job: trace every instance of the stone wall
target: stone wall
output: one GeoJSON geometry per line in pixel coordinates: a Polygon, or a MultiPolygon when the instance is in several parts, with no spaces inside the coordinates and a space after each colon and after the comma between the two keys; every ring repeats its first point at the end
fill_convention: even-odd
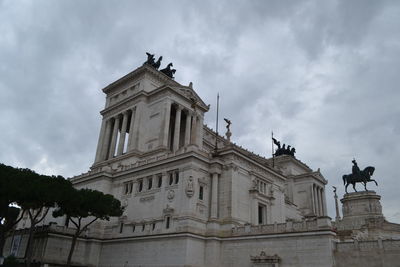
{"type": "Polygon", "coordinates": [[[263,251],[270,256],[276,255],[280,258],[279,267],[289,267],[293,266],[300,267],[332,267],[334,262],[332,251],[332,235],[328,232],[319,232],[309,233],[299,234],[285,234],[266,236],[253,236],[239,239],[229,240],[223,240],[221,247],[221,258],[220,265],[211,265],[214,266],[227,266],[249,267],[253,266],[251,256],[259,255],[263,251]]]}
{"type": "MultiPolygon", "coordinates": [[[[187,232],[158,234],[143,236],[124,235],[119,238],[90,238],[91,234],[87,237],[79,238],[73,257],[73,262],[86,266],[115,267],[154,266],[194,266],[232,267],[253,266],[252,257],[257,256],[263,251],[268,256],[280,258],[279,266],[318,267],[333,266],[333,241],[335,234],[330,229],[328,218],[321,218],[315,221],[303,222],[290,222],[283,224],[275,224],[263,226],[251,226],[239,227],[225,232],[219,236],[205,236],[187,232]]],[[[62,264],[66,261],[71,242],[70,233],[74,230],[52,225],[39,230],[35,242],[34,258],[43,263],[62,264]]],[[[27,238],[27,231],[23,230],[15,233],[23,235],[19,249],[18,257],[23,257],[27,238]]],[[[7,256],[10,251],[11,237],[6,242],[5,255],[7,256]]]]}
{"type": "Polygon", "coordinates": [[[356,241],[349,241],[337,243],[334,246],[335,267],[362,267],[366,266],[381,267],[400,267],[400,240],[383,240],[361,241],[354,240],[356,241]]]}
{"type": "MultiPolygon", "coordinates": [[[[33,259],[39,262],[53,264],[64,264],[66,263],[72,240],[73,229],[68,229],[58,226],[52,225],[48,226],[38,227],[35,235],[33,247],[33,259]]],[[[97,266],[101,247],[101,243],[98,239],[84,238],[78,238],[75,248],[72,260],[73,263],[89,266],[97,266]]],[[[3,252],[5,256],[11,255],[13,239],[20,239],[19,245],[14,248],[16,253],[16,258],[23,258],[25,254],[28,238],[28,229],[25,229],[16,231],[7,238],[3,252]]]]}

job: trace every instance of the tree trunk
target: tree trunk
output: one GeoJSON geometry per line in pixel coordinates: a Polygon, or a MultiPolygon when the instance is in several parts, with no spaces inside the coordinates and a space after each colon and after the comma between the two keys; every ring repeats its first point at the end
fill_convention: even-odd
{"type": "Polygon", "coordinates": [[[0,258],[4,257],[3,256],[3,250],[5,242],[5,232],[2,228],[0,231],[0,258]]]}
{"type": "Polygon", "coordinates": [[[32,256],[33,248],[33,238],[35,230],[35,224],[31,225],[31,226],[29,230],[29,235],[26,250],[25,255],[25,259],[26,267],[30,267],[31,265],[32,256]]]}
{"type": "Polygon", "coordinates": [[[71,244],[69,253],[67,261],[67,267],[70,267],[71,265],[72,256],[73,254],[77,239],[80,234],[80,229],[77,229],[77,230],[74,235],[72,239],[72,243],[71,244]]]}

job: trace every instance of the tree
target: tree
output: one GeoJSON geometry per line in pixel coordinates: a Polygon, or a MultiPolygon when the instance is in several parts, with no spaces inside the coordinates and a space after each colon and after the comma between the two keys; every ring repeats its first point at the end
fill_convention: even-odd
{"type": "Polygon", "coordinates": [[[104,220],[109,220],[111,217],[123,215],[123,209],[119,200],[115,199],[112,195],[103,193],[97,190],[85,189],[78,190],[75,190],[66,201],[59,203],[58,207],[53,213],[53,217],[67,216],[72,224],[77,228],[73,237],[67,261],[67,266],[70,266],[77,239],[90,225],[99,219],[104,220]]]}
{"type": "Polygon", "coordinates": [[[3,216],[0,222],[0,258],[3,258],[3,254],[2,254],[4,246],[6,233],[10,230],[14,228],[14,227],[19,221],[18,216],[20,213],[20,209],[17,207],[9,206],[6,212],[1,216],[3,216]]]}
{"type": "Polygon", "coordinates": [[[15,226],[22,218],[24,214],[29,214],[30,225],[28,243],[26,249],[25,258],[27,266],[30,266],[32,255],[32,242],[36,225],[42,221],[46,216],[50,208],[55,207],[56,204],[65,202],[70,193],[73,189],[71,182],[65,179],[61,176],[52,176],[40,175],[29,169],[22,169],[0,164],[0,256],[2,256],[2,252],[5,240],[5,234],[15,226]],[[18,205],[21,209],[11,206],[14,204],[18,205]]]}
{"type": "Polygon", "coordinates": [[[23,187],[22,176],[32,176],[33,173],[28,169],[20,169],[9,166],[0,163],[0,259],[4,256],[2,254],[5,241],[5,237],[7,232],[14,228],[15,225],[21,220],[24,213],[22,211],[20,214],[20,209],[10,205],[16,204],[17,201],[23,193],[23,187]]]}
{"type": "Polygon", "coordinates": [[[72,184],[61,176],[51,176],[39,175],[35,173],[35,175],[29,176],[22,176],[24,186],[23,194],[21,194],[16,202],[21,207],[22,211],[27,213],[30,221],[29,236],[25,256],[26,263],[27,267],[30,267],[32,256],[33,248],[32,244],[36,225],[37,225],[47,216],[49,209],[55,207],[56,204],[65,202],[70,193],[73,189],[72,184]]]}

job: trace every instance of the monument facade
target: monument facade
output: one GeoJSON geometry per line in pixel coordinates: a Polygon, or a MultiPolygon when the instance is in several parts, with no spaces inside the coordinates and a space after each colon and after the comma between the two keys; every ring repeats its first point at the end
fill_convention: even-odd
{"type": "MultiPolygon", "coordinates": [[[[294,156],[295,148],[279,145],[275,158],[266,158],[255,154],[231,142],[230,120],[225,119],[228,124],[226,137],[218,135],[204,124],[204,116],[209,109],[193,88],[193,84],[183,85],[174,80],[172,62],[159,72],[162,56],[156,62],[153,54],[147,53],[148,59],[143,65],[102,89],[106,96],[105,107],[101,112],[102,121],[94,163],[88,172],[71,178],[75,188],[92,188],[113,195],[120,200],[125,208],[123,216],[93,224],[85,234],[79,238],[72,261],[77,264],[88,266],[296,266],[312,267],[335,266],[337,232],[327,214],[325,191],[326,180],[319,170],[314,171],[294,156]]],[[[66,217],[56,219],[49,216],[44,222],[35,239],[35,260],[51,265],[64,264],[67,257],[72,231],[66,217]]],[[[371,192],[364,194],[348,194],[342,201],[346,210],[341,224],[336,222],[337,229],[347,230],[347,220],[352,216],[362,220],[366,201],[371,204],[367,214],[374,213],[374,219],[382,219],[378,196],[371,192]]],[[[7,240],[5,254],[10,253],[20,256],[24,253],[24,227],[28,226],[24,219],[19,225],[19,229],[7,240]]]]}

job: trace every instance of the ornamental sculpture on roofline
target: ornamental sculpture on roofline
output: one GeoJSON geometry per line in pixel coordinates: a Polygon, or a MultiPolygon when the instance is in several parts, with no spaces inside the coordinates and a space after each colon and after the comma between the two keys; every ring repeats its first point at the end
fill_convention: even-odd
{"type": "Polygon", "coordinates": [[[289,155],[295,157],[295,155],[294,155],[296,152],[295,148],[290,146],[289,144],[286,148],[286,144],[283,144],[282,148],[281,145],[280,141],[279,141],[273,137],[272,138],[272,139],[274,143],[278,148],[276,150],[274,154],[274,156],[287,155],[289,155]]]}
{"type": "MultiPolygon", "coordinates": [[[[143,63],[151,66],[157,70],[159,69],[163,57],[161,56],[159,57],[157,61],[155,61],[155,55],[148,52],[146,52],[147,56],[147,60],[143,63]]],[[[173,69],[170,68],[174,65],[171,63],[169,63],[166,68],[159,70],[159,71],[163,73],[172,79],[174,79],[174,75],[176,71],[177,70],[173,69]]]]}

